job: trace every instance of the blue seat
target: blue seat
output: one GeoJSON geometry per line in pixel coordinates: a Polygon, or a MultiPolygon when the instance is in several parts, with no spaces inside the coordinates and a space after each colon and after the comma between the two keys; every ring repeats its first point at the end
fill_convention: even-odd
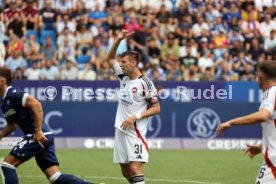
{"type": "Polygon", "coordinates": [[[35,42],[39,43],[40,39],[39,38],[38,32],[34,30],[27,30],[26,35],[27,42],[29,40],[30,36],[30,35],[34,35],[35,37],[35,42]]]}
{"type": "Polygon", "coordinates": [[[85,69],[84,68],[84,64],[90,61],[90,56],[86,55],[79,55],[77,58],[78,65],[78,69],[81,70],[85,69]]]}
{"type": "Polygon", "coordinates": [[[42,31],[41,32],[40,43],[43,45],[45,45],[45,42],[47,37],[51,37],[52,42],[55,46],[57,40],[56,35],[57,34],[53,31],[48,30],[44,30],[42,31]]]}

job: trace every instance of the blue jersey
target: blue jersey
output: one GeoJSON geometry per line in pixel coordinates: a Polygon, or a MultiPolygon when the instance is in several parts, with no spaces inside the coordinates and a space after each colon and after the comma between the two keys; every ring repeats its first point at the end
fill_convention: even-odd
{"type": "MultiPolygon", "coordinates": [[[[25,105],[27,97],[29,94],[18,90],[10,86],[9,86],[6,91],[1,102],[1,108],[3,112],[4,116],[8,121],[9,122],[15,123],[21,128],[25,135],[29,134],[33,134],[35,133],[35,129],[34,118],[32,111],[30,108],[26,108],[25,105]]],[[[43,123],[42,126],[42,131],[45,132],[49,132],[49,129],[45,123],[43,123]]]]}

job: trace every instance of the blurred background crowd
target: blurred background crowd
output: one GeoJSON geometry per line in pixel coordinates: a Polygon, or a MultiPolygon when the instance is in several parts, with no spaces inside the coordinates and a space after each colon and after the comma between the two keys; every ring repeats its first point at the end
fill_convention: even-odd
{"type": "Polygon", "coordinates": [[[117,54],[121,54],[128,50],[137,50],[141,56],[139,66],[143,74],[154,80],[183,81],[211,81],[215,80],[230,81],[246,81],[255,80],[257,63],[265,60],[276,59],[276,1],[271,0],[157,0],[2,0],[0,15],[0,66],[5,66],[11,69],[16,80],[114,80],[113,73],[105,58],[118,32],[122,29],[135,32],[132,38],[121,42],[117,54]]]}

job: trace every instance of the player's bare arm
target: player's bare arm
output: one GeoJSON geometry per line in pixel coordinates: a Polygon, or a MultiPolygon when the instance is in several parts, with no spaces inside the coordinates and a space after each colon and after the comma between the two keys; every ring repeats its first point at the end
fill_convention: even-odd
{"type": "Polygon", "coordinates": [[[150,117],[160,113],[160,105],[159,103],[155,103],[157,104],[153,104],[147,111],[141,113],[137,113],[129,117],[123,122],[121,126],[123,130],[128,130],[137,120],[150,117]]]}
{"type": "Polygon", "coordinates": [[[30,108],[32,110],[34,117],[35,125],[35,129],[34,140],[38,142],[39,145],[44,149],[43,142],[47,141],[47,139],[42,131],[42,127],[43,111],[41,103],[33,97],[29,95],[27,98],[25,106],[28,108],[30,108]]]}
{"type": "Polygon", "coordinates": [[[114,67],[115,61],[114,61],[116,57],[116,52],[118,47],[120,43],[123,39],[128,38],[134,34],[134,32],[129,33],[127,30],[122,30],[118,35],[113,44],[109,52],[108,51],[107,60],[110,66],[114,67]]]}
{"type": "Polygon", "coordinates": [[[17,125],[14,123],[12,123],[8,122],[6,126],[0,131],[0,140],[5,137],[9,135],[14,131],[17,129],[17,125]]]}
{"type": "Polygon", "coordinates": [[[229,129],[231,126],[236,125],[248,125],[253,124],[260,123],[264,122],[268,120],[270,116],[270,112],[266,109],[263,108],[258,111],[254,113],[244,116],[233,119],[219,125],[216,131],[216,133],[220,136],[222,136],[222,132],[225,130],[229,129]]]}
{"type": "Polygon", "coordinates": [[[247,144],[247,147],[244,153],[244,155],[246,155],[250,157],[252,160],[254,157],[254,156],[260,153],[261,153],[262,149],[262,144],[252,145],[247,144]]]}

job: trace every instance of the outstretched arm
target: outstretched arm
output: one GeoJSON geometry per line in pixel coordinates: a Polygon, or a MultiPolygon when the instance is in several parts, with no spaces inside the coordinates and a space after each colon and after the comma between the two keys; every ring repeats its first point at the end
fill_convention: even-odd
{"type": "Polygon", "coordinates": [[[108,51],[107,60],[109,64],[113,68],[115,63],[114,59],[116,58],[116,52],[119,45],[122,40],[131,36],[134,32],[130,33],[126,30],[122,30],[118,35],[113,44],[109,52],[108,51]]]}
{"type": "Polygon", "coordinates": [[[219,125],[216,131],[218,135],[220,135],[221,136],[223,131],[229,128],[234,125],[248,125],[253,124],[260,123],[264,122],[268,120],[270,116],[270,112],[267,109],[263,108],[258,111],[254,113],[244,116],[233,119],[219,125]]]}

